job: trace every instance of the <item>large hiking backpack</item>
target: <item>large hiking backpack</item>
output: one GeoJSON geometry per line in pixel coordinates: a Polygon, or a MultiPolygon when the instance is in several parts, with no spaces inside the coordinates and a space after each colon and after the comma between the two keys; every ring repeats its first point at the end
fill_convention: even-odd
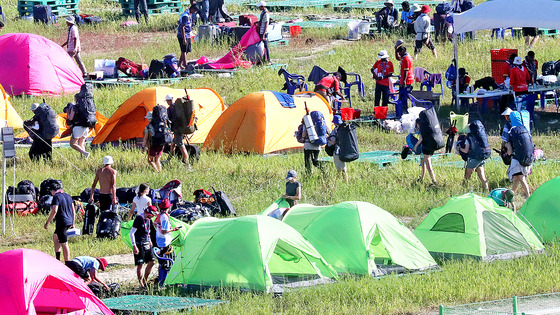
{"type": "Polygon", "coordinates": [[[53,196],[49,194],[50,195],[45,195],[40,197],[38,204],[38,212],[42,214],[49,214],[51,210],[52,204],[53,196]]]}
{"type": "Polygon", "coordinates": [[[28,180],[22,180],[17,184],[16,193],[16,194],[21,195],[31,195],[34,201],[38,200],[37,199],[37,194],[38,192],[36,188],[32,182],[28,180]]]}
{"type": "Polygon", "coordinates": [[[46,139],[51,139],[57,136],[59,132],[59,127],[56,121],[56,114],[52,108],[48,105],[42,102],[39,107],[35,111],[36,120],[39,122],[40,128],[37,133],[41,138],[46,139]]]}
{"type": "Polygon", "coordinates": [[[473,0],[465,0],[460,4],[461,12],[464,12],[469,10],[475,7],[475,4],[473,0]]]}
{"type": "Polygon", "coordinates": [[[150,143],[152,147],[161,147],[167,144],[172,142],[173,138],[172,134],[169,130],[167,126],[167,110],[163,105],[158,105],[153,108],[152,115],[152,119],[150,123],[153,128],[153,133],[150,143]]]}
{"type": "Polygon", "coordinates": [[[82,233],[85,235],[93,235],[95,226],[95,221],[98,211],[97,207],[94,203],[90,203],[85,207],[85,211],[83,219],[84,220],[84,224],[82,233]]]}
{"type": "Polygon", "coordinates": [[[436,6],[436,13],[439,14],[447,14],[451,12],[452,11],[451,4],[448,2],[444,2],[439,4],[436,6]]]}
{"type": "Polygon", "coordinates": [[[195,106],[194,102],[187,93],[186,96],[179,98],[175,101],[174,108],[174,117],[172,117],[173,130],[182,134],[190,134],[194,133],[197,129],[196,120],[195,106]]]}
{"type": "Polygon", "coordinates": [[[356,126],[351,124],[344,123],[339,126],[337,132],[336,143],[339,148],[339,159],[344,162],[350,162],[355,160],[359,158],[359,154],[357,138],[356,133],[356,126]]]}
{"type": "Polygon", "coordinates": [[[132,61],[123,57],[121,57],[116,61],[116,65],[119,70],[129,76],[137,76],[138,74],[138,65],[132,61]]]}
{"type": "Polygon", "coordinates": [[[213,188],[215,198],[220,210],[220,214],[223,216],[236,215],[236,212],[233,206],[228,197],[225,193],[221,191],[217,191],[213,188]]]}
{"type": "Polygon", "coordinates": [[[174,53],[165,56],[163,62],[165,66],[165,71],[168,77],[173,78],[181,75],[180,74],[180,73],[176,56],[174,53]]]}
{"type": "Polygon", "coordinates": [[[543,76],[550,75],[556,75],[555,63],[554,61],[551,61],[543,63],[542,68],[542,74],[543,76]]]}
{"type": "Polygon", "coordinates": [[[166,75],[165,70],[165,66],[164,62],[159,60],[153,59],[150,64],[148,72],[148,77],[149,79],[153,79],[164,78],[166,75]]]}
{"type": "Polygon", "coordinates": [[[488,159],[491,155],[491,148],[489,144],[486,132],[484,127],[480,120],[476,120],[469,125],[470,132],[469,141],[470,144],[468,156],[471,158],[478,160],[483,160],[488,159]]]}
{"type": "Polygon", "coordinates": [[[102,212],[99,217],[96,233],[98,238],[109,238],[114,239],[120,236],[121,218],[119,214],[111,210],[107,210],[102,212]]]}
{"type": "Polygon", "coordinates": [[[510,131],[510,140],[513,146],[513,157],[523,166],[530,166],[534,161],[534,145],[530,135],[526,128],[523,126],[515,126],[510,131]]]}
{"type": "Polygon", "coordinates": [[[96,108],[94,100],[93,91],[93,85],[90,83],[86,83],[81,86],[81,91],[77,94],[76,107],[76,111],[73,123],[78,126],[89,127],[94,127],[97,122],[96,113],[96,108]]]}
{"type": "Polygon", "coordinates": [[[41,182],[39,192],[39,197],[48,196],[52,194],[50,192],[53,185],[53,184],[58,183],[62,186],[62,182],[60,180],[52,179],[49,178],[41,182]]]}
{"type": "Polygon", "coordinates": [[[433,151],[439,150],[445,146],[445,144],[437,115],[435,108],[431,108],[420,112],[419,117],[420,133],[422,137],[422,142],[423,148],[433,151]]]}
{"type": "Polygon", "coordinates": [[[303,136],[303,131],[305,130],[305,126],[302,122],[298,127],[298,129],[295,133],[295,136],[298,143],[305,143],[305,138],[303,136]]]}
{"type": "Polygon", "coordinates": [[[327,142],[327,127],[325,119],[323,113],[319,111],[313,111],[310,113],[318,139],[314,141],[311,142],[312,144],[317,145],[325,145],[327,142]]]}
{"type": "MultiPolygon", "coordinates": [[[[185,147],[189,157],[189,161],[191,165],[199,161],[200,156],[201,152],[200,148],[198,146],[191,144],[186,144],[185,147]]],[[[175,151],[179,151],[181,150],[177,150],[175,151]]]]}

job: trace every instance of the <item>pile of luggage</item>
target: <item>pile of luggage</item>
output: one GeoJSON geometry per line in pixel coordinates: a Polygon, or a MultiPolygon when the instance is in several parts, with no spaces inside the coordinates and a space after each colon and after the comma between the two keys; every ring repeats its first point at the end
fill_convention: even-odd
{"type": "Polygon", "coordinates": [[[213,188],[214,194],[204,189],[198,189],[192,194],[196,197],[192,203],[187,201],[176,205],[169,215],[184,222],[190,224],[199,219],[205,217],[209,217],[218,215],[221,216],[225,216],[236,215],[236,211],[225,193],[221,191],[215,191],[213,188]]]}
{"type": "Polygon", "coordinates": [[[138,64],[124,57],[120,57],[116,62],[116,68],[128,76],[143,79],[148,79],[171,78],[181,77],[181,73],[178,66],[178,61],[175,54],[173,53],[164,56],[163,60],[153,59],[149,66],[145,64],[138,64]]]}

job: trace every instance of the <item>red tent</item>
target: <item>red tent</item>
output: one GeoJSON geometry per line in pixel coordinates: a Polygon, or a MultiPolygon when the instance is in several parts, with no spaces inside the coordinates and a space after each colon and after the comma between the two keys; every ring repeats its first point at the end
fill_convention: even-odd
{"type": "Polygon", "coordinates": [[[61,262],[40,251],[22,248],[8,251],[0,254],[0,284],[0,314],[70,314],[81,315],[98,313],[107,315],[113,313],[100,299],[96,297],[83,281],[61,262]]]}

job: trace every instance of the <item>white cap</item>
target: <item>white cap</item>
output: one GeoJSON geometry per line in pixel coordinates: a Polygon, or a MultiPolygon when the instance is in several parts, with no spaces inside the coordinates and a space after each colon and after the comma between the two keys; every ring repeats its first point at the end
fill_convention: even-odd
{"type": "Polygon", "coordinates": [[[505,108],[507,109],[500,115],[506,116],[510,115],[513,111],[509,108],[505,108]]]}
{"type": "Polygon", "coordinates": [[[265,1],[261,1],[257,3],[257,7],[266,7],[267,3],[265,1]]]}
{"type": "Polygon", "coordinates": [[[151,111],[147,112],[147,113],[145,117],[145,119],[152,119],[152,111],[151,111]]]}
{"type": "Polygon", "coordinates": [[[523,62],[521,57],[518,56],[517,58],[516,56],[513,62],[513,64],[518,65],[522,65],[523,62]]]}
{"type": "Polygon", "coordinates": [[[394,4],[393,0],[387,0],[383,3],[386,5],[387,4],[395,5],[394,4]]]}
{"type": "Polygon", "coordinates": [[[112,156],[108,155],[103,158],[103,164],[106,165],[112,165],[114,162],[112,156]]]}
{"type": "Polygon", "coordinates": [[[378,55],[377,58],[380,59],[385,59],[389,57],[388,52],[385,50],[381,50],[378,55]]]}
{"type": "Polygon", "coordinates": [[[414,3],[411,8],[412,8],[413,12],[419,12],[421,11],[421,7],[418,4],[414,3]]]}
{"type": "Polygon", "coordinates": [[[39,103],[32,103],[30,109],[31,111],[35,111],[39,106],[39,103]]]}
{"type": "Polygon", "coordinates": [[[173,95],[169,94],[168,94],[165,99],[166,101],[171,100],[173,100],[173,95]]]}

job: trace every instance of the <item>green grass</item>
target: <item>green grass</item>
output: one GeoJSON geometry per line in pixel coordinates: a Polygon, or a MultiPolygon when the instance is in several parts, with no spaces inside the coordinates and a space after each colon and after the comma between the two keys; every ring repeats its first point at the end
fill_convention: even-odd
{"type": "MultiPolygon", "coordinates": [[[[467,185],[462,183],[463,169],[442,166],[434,168],[441,186],[436,189],[415,182],[421,169],[415,162],[403,162],[380,170],[375,165],[349,163],[350,185],[337,178],[333,164],[326,164],[324,173],[305,174],[302,153],[265,157],[254,155],[225,155],[205,151],[191,173],[177,160],[164,167],[162,174],[156,174],[147,166],[145,153],[135,150],[127,151],[117,148],[94,152],[88,160],[79,159],[78,153],[68,148],[57,148],[52,163],[29,163],[26,149],[17,149],[16,174],[10,163],[8,171],[8,185],[30,178],[37,186],[45,178],[61,178],[68,193],[76,195],[90,185],[103,156],[109,154],[115,158],[115,168],[119,171],[118,186],[133,186],[145,181],[157,189],[175,177],[183,182],[184,199],[191,200],[194,189],[214,187],[227,193],[240,215],[256,214],[284,193],[286,171],[296,169],[303,187],[303,202],[324,205],[350,200],[370,201],[400,218],[413,229],[431,208],[443,205],[450,196],[482,189],[474,177],[467,185]]],[[[291,292],[278,299],[266,294],[241,293],[230,289],[218,289],[202,293],[203,297],[227,299],[231,304],[198,311],[205,313],[338,313],[401,314],[421,312],[441,304],[456,304],[557,290],[559,247],[548,246],[546,254],[490,264],[473,261],[450,262],[442,265],[442,271],[405,277],[389,277],[379,280],[367,278],[345,278],[336,284],[291,292]]],[[[165,54],[178,51],[174,30],[177,17],[173,15],[153,17],[148,25],[125,29],[119,27],[126,18],[119,16],[120,8],[114,1],[86,0],[80,3],[81,12],[97,14],[107,22],[95,27],[82,26],[80,31],[84,45],[83,57],[89,70],[95,59],[126,57],[137,62],[149,63],[150,59],[161,59],[165,54]]],[[[291,39],[290,46],[272,48],[272,57],[276,62],[289,64],[288,71],[306,76],[315,64],[333,72],[339,65],[349,71],[361,73],[366,87],[366,99],[354,98],[354,106],[367,113],[372,111],[374,82],[368,72],[380,49],[386,49],[391,53],[396,36],[364,40],[357,42],[339,41],[347,35],[344,29],[313,29],[304,31],[299,39],[291,39]],[[305,45],[306,38],[314,38],[315,45],[305,45]]],[[[284,83],[273,69],[255,68],[238,72],[231,79],[209,76],[172,85],[177,88],[209,87],[216,90],[229,105],[248,93],[265,89],[278,90],[284,83]]],[[[460,62],[474,79],[490,75],[490,50],[496,48],[518,48],[521,56],[527,53],[522,40],[491,41],[488,32],[481,32],[477,41],[466,41],[459,46],[460,62]]],[[[5,237],[0,238],[0,251],[23,247],[39,249],[52,254],[52,227],[47,231],[42,229],[46,216],[15,217],[13,232],[10,228],[5,237]]],[[[9,0],[2,3],[8,18],[4,32],[33,32],[59,42],[64,41],[66,28],[62,26],[44,26],[17,20],[16,0],[9,0]]],[[[400,150],[405,143],[403,134],[388,133],[372,127],[361,127],[358,131],[360,150],[400,150]]],[[[539,113],[534,134],[534,143],[544,150],[549,159],[559,158],[558,123],[549,125],[548,120],[559,118],[555,113],[539,113]]],[[[126,246],[119,241],[100,241],[92,237],[82,237],[70,243],[72,255],[106,255],[128,253],[126,246]]],[[[98,89],[94,91],[98,111],[109,117],[121,103],[145,86],[98,89]]],[[[452,44],[436,44],[440,58],[436,59],[424,49],[415,64],[431,71],[444,73],[451,59],[452,44]]],[[[219,44],[195,43],[189,59],[204,55],[214,59],[223,56],[232,44],[225,42],[219,44]]],[[[559,164],[549,164],[535,166],[529,180],[532,190],[560,173],[559,164]]],[[[533,48],[540,62],[557,59],[560,40],[553,38],[544,38],[533,48]]],[[[511,186],[505,175],[506,167],[499,163],[489,163],[485,169],[491,188],[511,186]]],[[[498,146],[501,123],[496,112],[481,117],[490,134],[493,148],[498,146]]],[[[30,118],[29,104],[43,99],[35,97],[14,97],[11,101],[24,120],[30,118]]],[[[329,10],[309,10],[284,13],[288,15],[313,14],[335,15],[342,18],[361,17],[366,13],[340,13],[329,10]]],[[[446,95],[439,115],[444,128],[448,126],[450,90],[445,88],[446,95]]],[[[46,101],[59,112],[73,96],[47,97],[46,101]]],[[[406,45],[412,51],[413,39],[406,39],[406,45]]],[[[239,12],[250,13],[244,8],[236,8],[239,12]]],[[[460,161],[455,155],[450,161],[460,161]]]]}

